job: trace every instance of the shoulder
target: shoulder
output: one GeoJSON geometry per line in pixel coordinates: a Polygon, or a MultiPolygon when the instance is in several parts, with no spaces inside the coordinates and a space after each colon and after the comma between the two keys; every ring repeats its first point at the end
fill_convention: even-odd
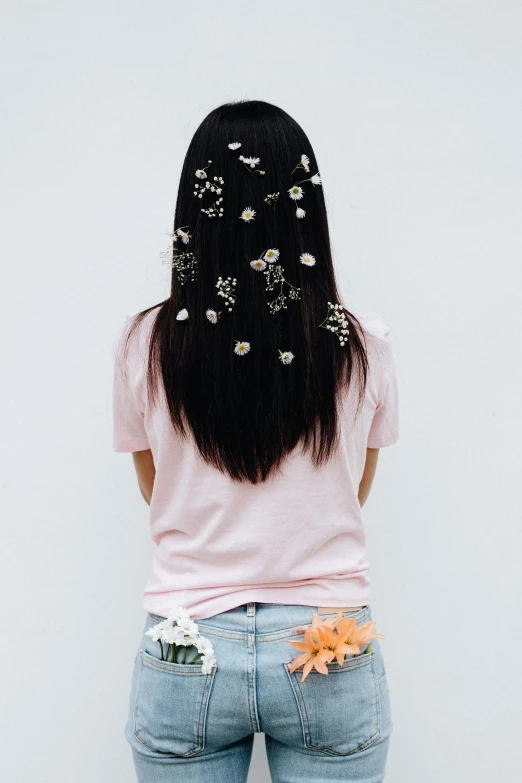
{"type": "Polygon", "coordinates": [[[129,311],[125,312],[120,324],[115,342],[115,349],[118,353],[123,350],[135,359],[146,354],[148,350],[149,340],[156,318],[159,312],[159,306],[155,306],[143,315],[141,315],[142,311],[129,311]]]}
{"type": "Polygon", "coordinates": [[[370,335],[375,338],[385,341],[389,340],[390,327],[387,325],[379,314],[372,311],[365,311],[363,312],[355,312],[353,313],[360,323],[365,333],[370,335]]]}

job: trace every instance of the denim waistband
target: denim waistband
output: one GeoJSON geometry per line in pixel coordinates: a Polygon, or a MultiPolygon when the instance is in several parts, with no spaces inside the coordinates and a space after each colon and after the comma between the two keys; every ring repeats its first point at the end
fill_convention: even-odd
{"type": "MultiPolygon", "coordinates": [[[[199,630],[205,635],[223,636],[240,639],[253,635],[257,637],[270,636],[274,641],[279,635],[283,636],[293,627],[297,625],[310,625],[312,621],[312,611],[318,611],[318,606],[249,602],[207,618],[196,620],[199,630]]],[[[371,610],[369,605],[363,605],[361,609],[341,612],[346,617],[356,616],[357,624],[371,619],[371,610]]],[[[159,615],[146,613],[155,623],[166,618],[159,615]]],[[[320,613],[320,617],[331,617],[336,615],[340,609],[335,612],[327,613],[320,613]]]]}

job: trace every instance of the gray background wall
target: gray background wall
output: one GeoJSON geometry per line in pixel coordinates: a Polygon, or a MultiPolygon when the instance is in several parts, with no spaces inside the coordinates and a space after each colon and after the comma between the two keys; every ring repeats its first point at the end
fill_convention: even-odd
{"type": "MultiPolygon", "coordinates": [[[[317,154],[329,210],[337,269],[349,307],[379,311],[393,331],[401,395],[401,441],[382,451],[374,487],[365,511],[374,598],[372,610],[384,640],[394,724],[386,781],[393,783],[513,782],[519,769],[517,744],[520,721],[520,507],[521,427],[520,402],[521,6],[511,1],[264,2],[248,6],[232,2],[48,2],[2,2],[2,259],[3,381],[1,575],[2,691],[0,772],[4,779],[24,783],[121,783],[134,780],[131,756],[123,736],[132,663],[144,619],[140,602],[152,555],[145,504],[139,493],[130,456],[111,452],[112,343],[126,313],[159,301],[168,292],[168,271],[161,263],[183,157],[194,129],[207,112],[226,99],[261,98],[281,105],[305,127],[317,154]]],[[[269,781],[261,735],[256,741],[250,782],[269,781]]]]}

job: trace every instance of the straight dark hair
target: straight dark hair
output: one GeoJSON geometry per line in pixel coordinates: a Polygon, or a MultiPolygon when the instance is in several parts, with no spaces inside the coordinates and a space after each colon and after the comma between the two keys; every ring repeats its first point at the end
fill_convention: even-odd
{"type": "MultiPolygon", "coordinates": [[[[339,400],[353,380],[359,385],[357,415],[365,393],[368,363],[364,334],[358,319],[343,306],[350,333],[344,347],[334,332],[320,326],[328,314],[328,303],[341,303],[334,272],[323,186],[302,181],[320,171],[311,145],[301,126],[283,110],[267,102],[254,100],[227,103],[213,110],[201,123],[190,142],[181,174],[175,212],[174,232],[180,227],[190,235],[189,243],[173,242],[173,258],[183,251],[193,253],[196,263],[195,280],[185,280],[173,265],[170,298],[135,315],[126,340],[147,314],[157,308],[148,343],[147,389],[150,402],[156,402],[160,375],[172,425],[183,439],[191,434],[203,459],[237,481],[264,482],[300,442],[317,467],[329,459],[339,440],[339,400]],[[285,306],[273,313],[267,303],[277,297],[281,284],[268,292],[266,273],[252,269],[250,263],[268,249],[277,249],[286,281],[300,290],[300,299],[286,298],[285,306]],[[230,312],[226,300],[218,295],[217,280],[229,276],[236,279],[236,299],[230,312]],[[223,217],[209,217],[204,211],[218,198],[223,217]],[[288,189],[300,181],[304,196],[298,202],[290,198],[288,189]],[[223,188],[220,196],[208,188],[202,200],[196,195],[206,182],[223,188]],[[250,350],[242,356],[234,351],[236,340],[250,343],[250,350]],[[239,160],[240,155],[261,159],[255,169],[239,160]],[[299,261],[303,253],[311,254],[317,263],[310,267],[299,261]],[[247,206],[256,212],[248,223],[239,217],[247,206]],[[280,351],[295,355],[290,364],[280,361],[280,351]],[[298,166],[304,153],[309,158],[309,172],[298,166]],[[215,324],[206,315],[207,308],[220,314],[215,324]],[[264,200],[268,194],[280,193],[273,205],[264,200]],[[195,172],[205,167],[206,179],[196,179],[195,172]],[[189,311],[187,320],[176,319],[182,309],[189,311]],[[297,205],[306,211],[305,217],[296,217],[297,205]],[[231,151],[228,144],[239,141],[242,147],[231,151]],[[222,185],[214,177],[224,178],[222,185]]],[[[293,290],[283,284],[283,294],[293,290]]]]}

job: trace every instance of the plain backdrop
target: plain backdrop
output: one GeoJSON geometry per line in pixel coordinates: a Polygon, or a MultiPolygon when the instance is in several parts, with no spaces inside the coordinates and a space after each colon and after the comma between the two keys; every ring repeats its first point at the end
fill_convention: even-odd
{"type": "MultiPolygon", "coordinates": [[[[1,679],[0,776],[11,783],[129,783],[135,779],[130,752],[123,735],[132,665],[144,622],[141,597],[152,559],[147,507],[139,492],[130,455],[112,453],[112,345],[127,312],[143,309],[168,295],[169,271],[159,258],[167,244],[182,160],[195,127],[212,108],[228,100],[260,98],[282,106],[304,127],[317,153],[330,220],[335,261],[346,304],[353,310],[376,310],[391,328],[399,376],[401,423],[400,443],[381,451],[374,487],[364,510],[373,593],[372,612],[383,640],[394,722],[386,779],[390,783],[515,783],[520,773],[520,711],[521,383],[521,5],[510,0],[329,2],[264,0],[259,4],[118,1],[4,2],[0,53],[2,77],[2,370],[1,679]]],[[[269,782],[262,737],[256,737],[249,783],[269,782]]]]}

